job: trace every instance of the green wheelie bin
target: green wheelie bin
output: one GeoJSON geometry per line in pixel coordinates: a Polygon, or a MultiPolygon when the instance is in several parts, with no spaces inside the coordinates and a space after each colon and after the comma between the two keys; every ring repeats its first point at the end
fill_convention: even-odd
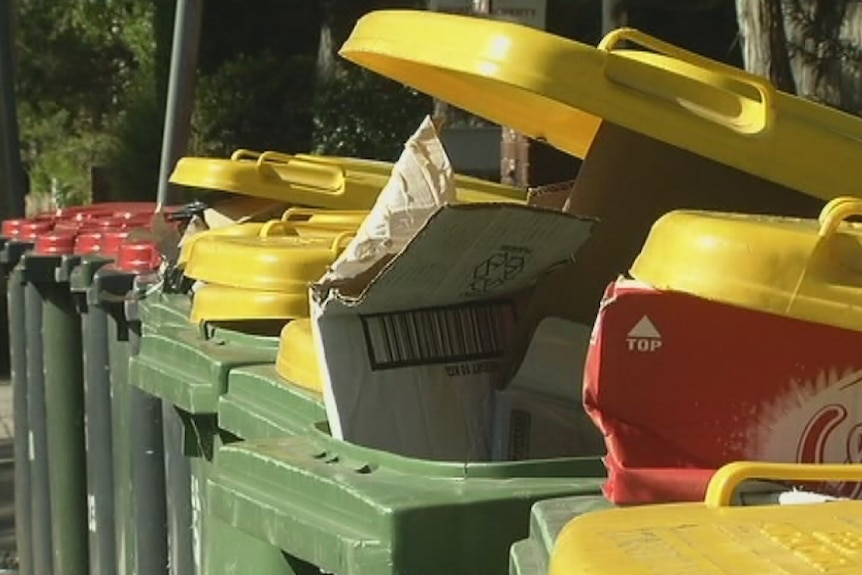
{"type": "MultiPolygon", "coordinates": [[[[40,489],[47,478],[49,494],[39,505],[49,504],[49,508],[34,514],[34,521],[42,522],[49,518],[51,548],[48,552],[53,558],[53,574],[88,574],[87,502],[82,354],[79,317],[69,290],[68,277],[78,260],[74,254],[74,236],[53,232],[38,236],[33,251],[25,254],[20,263],[23,278],[26,282],[26,304],[28,344],[28,398],[28,423],[33,441],[33,488],[40,489]],[[40,395],[39,383],[43,384],[44,393],[40,395]]],[[[34,549],[34,556],[43,551],[34,549]]],[[[35,500],[42,494],[33,494],[35,500]]],[[[40,536],[34,535],[34,543],[40,536]]]]}
{"type": "Polygon", "coordinates": [[[0,258],[6,280],[9,327],[10,368],[13,391],[15,480],[15,517],[16,541],[20,575],[34,575],[33,552],[33,525],[31,508],[34,490],[31,484],[29,436],[27,405],[27,357],[25,307],[25,283],[17,265],[24,252],[32,248],[32,242],[21,238],[21,227],[27,220],[8,220],[3,222],[2,231],[0,258]]]}

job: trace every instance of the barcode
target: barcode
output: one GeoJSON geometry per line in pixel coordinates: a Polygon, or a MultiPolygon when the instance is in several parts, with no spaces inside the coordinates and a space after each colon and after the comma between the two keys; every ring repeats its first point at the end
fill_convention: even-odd
{"type": "Polygon", "coordinates": [[[504,353],[515,324],[515,313],[511,302],[485,302],[454,307],[434,308],[394,313],[367,315],[361,317],[372,370],[378,370],[417,365],[425,365],[468,361],[500,357],[504,353]]]}

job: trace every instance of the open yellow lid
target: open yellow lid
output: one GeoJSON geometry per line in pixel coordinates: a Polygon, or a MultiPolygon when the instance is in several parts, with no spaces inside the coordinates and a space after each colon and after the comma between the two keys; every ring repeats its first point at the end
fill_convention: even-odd
{"type": "Polygon", "coordinates": [[[732,491],[745,479],[762,479],[796,481],[862,481],[862,465],[796,465],[736,463],[721,470],[712,481],[705,504],[656,505],[596,511],[573,519],[559,534],[550,562],[549,575],[644,575],[656,573],[677,573],[711,575],[820,575],[824,574],[847,575],[862,573],[862,501],[838,501],[808,504],[728,507],[732,491]]]}
{"type": "Polygon", "coordinates": [[[242,236],[257,236],[262,228],[264,223],[250,222],[248,223],[236,224],[203,231],[187,238],[183,242],[178,260],[178,265],[184,265],[188,260],[188,258],[194,244],[202,238],[218,236],[231,236],[235,237],[242,236]]]}
{"type": "Polygon", "coordinates": [[[512,128],[583,159],[602,119],[733,167],[823,199],[859,194],[854,179],[846,175],[859,173],[858,159],[862,153],[862,119],[776,90],[767,80],[675,47],[633,29],[619,29],[607,35],[597,48],[516,24],[447,14],[413,11],[379,11],[361,17],[340,53],[348,60],[490,120],[512,128]],[[651,52],[617,48],[624,40],[645,48],[651,52]]]}
{"type": "Polygon", "coordinates": [[[310,284],[319,279],[336,258],[352,236],[350,232],[341,233],[334,237],[299,237],[288,222],[276,220],[265,223],[257,236],[212,236],[200,239],[192,247],[184,273],[188,277],[207,283],[252,290],[290,292],[304,295],[310,284]]]}
{"type": "Polygon", "coordinates": [[[715,301],[862,332],[862,226],[842,221],[849,217],[862,215],[862,200],[851,198],[836,198],[824,207],[818,221],[790,218],[675,210],[656,221],[630,272],[633,277],[658,289],[684,292],[715,301]]]}
{"type": "Polygon", "coordinates": [[[320,373],[319,358],[317,354],[312,335],[310,319],[299,319],[288,323],[282,330],[276,365],[276,371],[283,378],[294,385],[318,394],[322,395],[324,386],[320,373]]]}
{"type": "Polygon", "coordinates": [[[171,182],[179,185],[224,191],[270,199],[292,204],[333,209],[371,209],[388,179],[388,175],[352,169],[340,164],[315,162],[275,152],[266,152],[250,157],[246,150],[234,154],[231,159],[188,157],[179,160],[170,178],[171,182]]]}
{"type": "Polygon", "coordinates": [[[307,291],[283,292],[252,290],[213,284],[207,284],[196,290],[193,297],[190,318],[192,322],[199,323],[203,321],[214,322],[228,322],[258,320],[287,320],[309,317],[309,304],[307,291]]]}

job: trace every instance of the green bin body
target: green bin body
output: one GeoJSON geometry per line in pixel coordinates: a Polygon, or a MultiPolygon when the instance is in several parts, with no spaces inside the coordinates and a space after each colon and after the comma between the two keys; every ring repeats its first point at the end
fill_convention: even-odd
{"type": "Polygon", "coordinates": [[[509,575],[547,575],[551,555],[555,543],[561,531],[569,521],[576,517],[593,511],[611,508],[612,504],[600,496],[582,496],[546,500],[536,503],[531,510],[529,528],[529,537],[513,544],[509,555],[509,575]]]}
{"type": "Polygon", "coordinates": [[[98,256],[83,256],[70,275],[70,286],[81,320],[81,335],[83,344],[85,431],[86,444],[87,498],[89,512],[88,531],[90,570],[91,575],[111,575],[117,573],[118,568],[115,541],[114,486],[112,460],[112,444],[108,348],[108,322],[106,310],[88,298],[95,273],[111,260],[98,256]]]}
{"type": "Polygon", "coordinates": [[[531,506],[539,500],[575,495],[600,495],[606,472],[599,457],[493,463],[450,463],[410,459],[338,441],[328,435],[325,424],[317,424],[306,435],[242,442],[222,447],[209,478],[209,507],[213,516],[267,544],[282,550],[288,557],[326,572],[342,575],[428,574],[469,575],[498,574],[506,570],[510,545],[527,536],[531,506]]]}
{"type": "Polygon", "coordinates": [[[136,353],[140,336],[140,325],[136,317],[129,318],[128,312],[147,289],[138,274],[109,265],[101,268],[94,276],[88,299],[104,310],[107,320],[107,354],[110,377],[110,398],[114,496],[116,548],[119,574],[154,575],[167,573],[169,569],[164,462],[160,403],[129,384],[129,358],[136,353]]]}
{"type": "MultiPolygon", "coordinates": [[[[26,285],[25,301],[28,338],[28,425],[32,436],[33,455],[32,462],[34,513],[34,543],[49,531],[41,524],[49,517],[50,539],[53,559],[52,572],[58,575],[84,575],[89,572],[88,551],[88,519],[84,420],[83,357],[80,319],[69,287],[69,273],[80,262],[77,256],[40,255],[30,251],[22,257],[20,265],[26,285]],[[46,474],[49,488],[49,511],[43,509],[42,495],[46,474]]],[[[40,556],[44,551],[33,547],[34,561],[46,560],[40,556]]],[[[33,565],[37,574],[43,572],[39,566],[33,565]]]]}
{"type": "MultiPolygon", "coordinates": [[[[245,366],[274,364],[277,352],[278,338],[248,335],[240,332],[203,325],[199,327],[190,325],[181,326],[171,323],[153,326],[149,320],[153,317],[151,309],[141,314],[144,324],[140,352],[130,363],[132,385],[162,401],[168,497],[168,525],[172,557],[178,573],[194,573],[211,575],[217,567],[230,574],[232,566],[245,565],[243,557],[234,557],[232,562],[207,565],[208,504],[205,490],[210,467],[220,443],[236,441],[232,435],[223,433],[218,424],[217,414],[219,398],[226,392],[230,371],[245,366]],[[179,454],[184,456],[185,462],[178,461],[179,454]]],[[[255,549],[245,547],[247,556],[254,556],[255,549]]]]}
{"type": "Polygon", "coordinates": [[[33,562],[33,528],[31,508],[34,492],[31,484],[28,415],[27,356],[25,300],[25,284],[21,270],[16,267],[23,253],[33,246],[30,244],[2,239],[2,248],[0,258],[6,278],[8,316],[9,326],[10,370],[13,397],[15,481],[15,518],[16,540],[20,575],[34,575],[33,562]]]}

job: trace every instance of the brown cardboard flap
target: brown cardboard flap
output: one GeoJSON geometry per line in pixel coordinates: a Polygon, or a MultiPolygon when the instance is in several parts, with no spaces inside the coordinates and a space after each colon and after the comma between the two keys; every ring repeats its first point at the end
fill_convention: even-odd
{"type": "Polygon", "coordinates": [[[590,237],[577,253],[575,262],[558,268],[543,276],[532,292],[520,327],[517,348],[511,356],[510,370],[516,368],[537,325],[545,317],[556,316],[592,326],[606,286],[629,269],[645,241],[654,222],[665,213],[677,209],[700,209],[816,218],[823,205],[822,201],[609,123],[604,122],[581,168],[565,210],[571,213],[598,218],[590,237]]]}

